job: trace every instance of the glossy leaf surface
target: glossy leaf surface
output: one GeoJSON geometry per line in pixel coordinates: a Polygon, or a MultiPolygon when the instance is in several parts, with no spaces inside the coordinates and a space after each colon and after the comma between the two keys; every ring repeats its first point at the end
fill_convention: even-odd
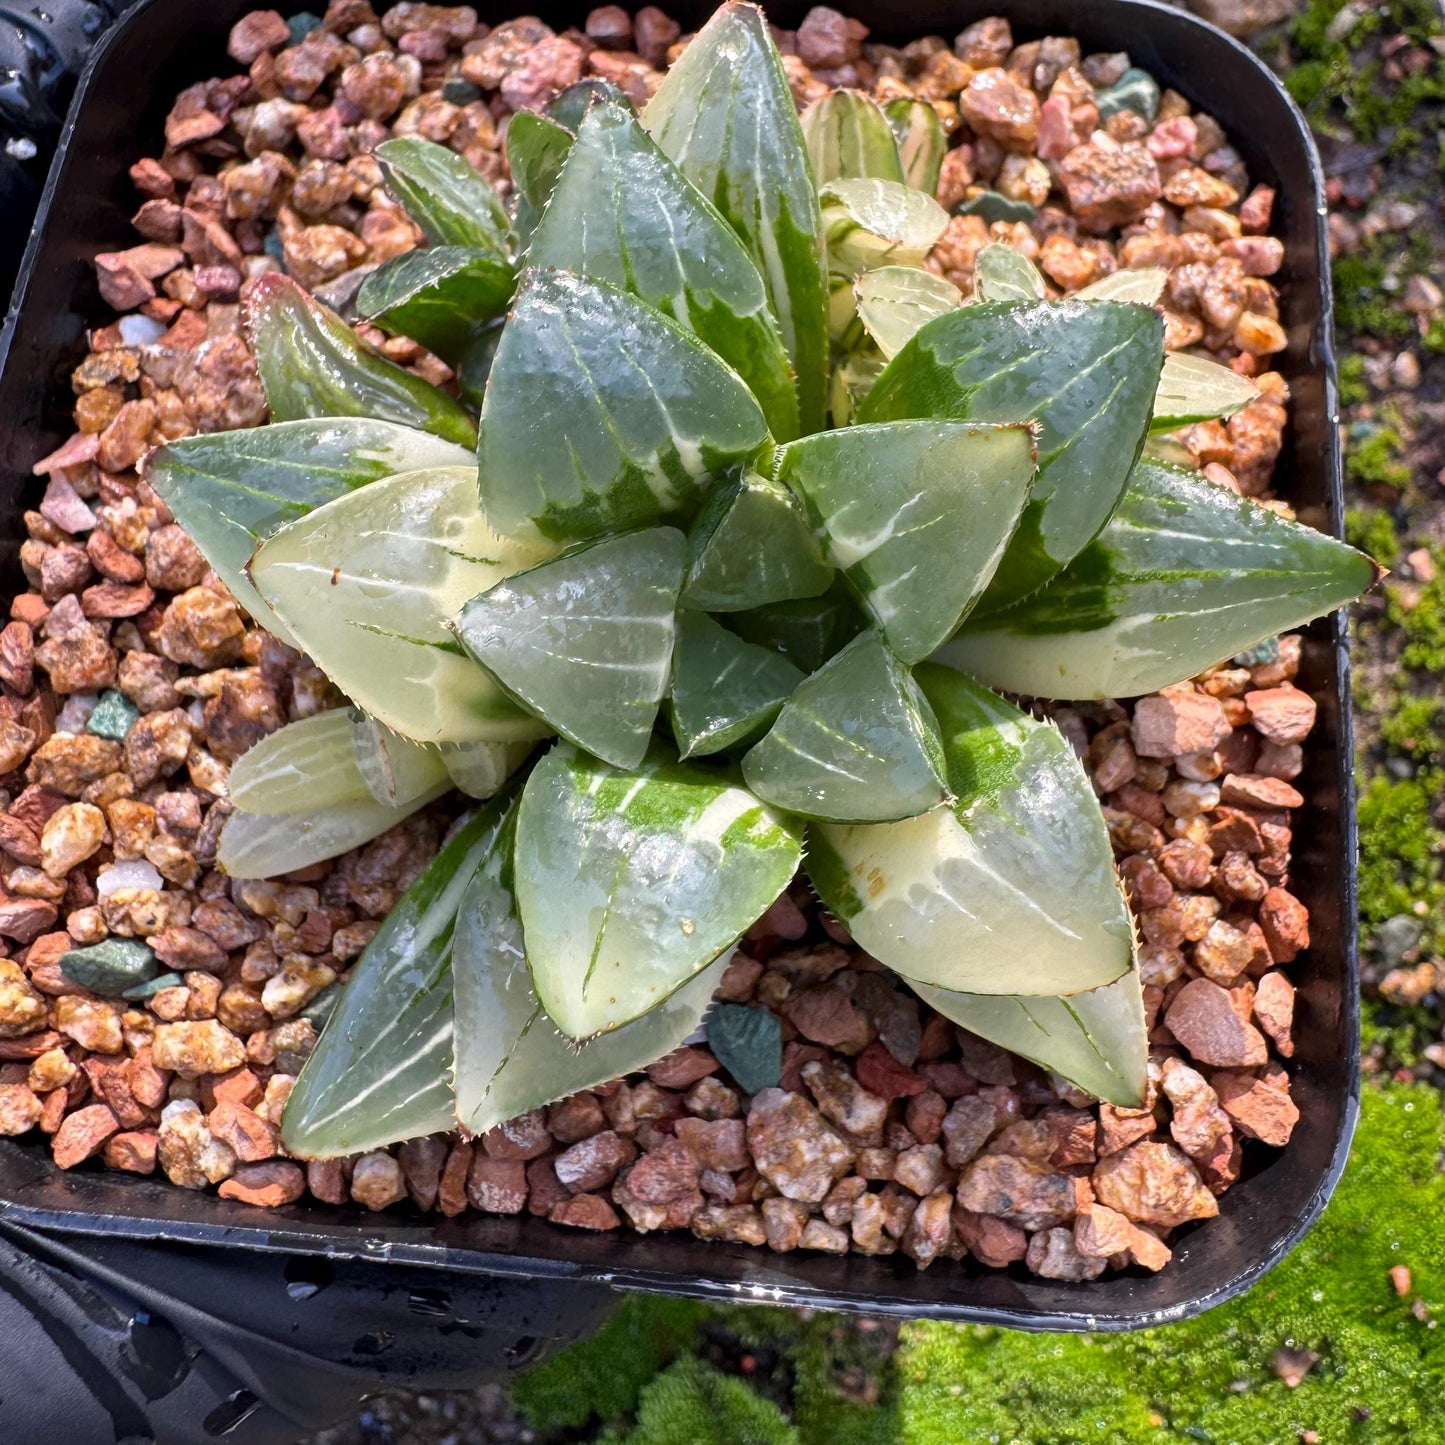
{"type": "Polygon", "coordinates": [[[480,248],[505,261],[510,257],[510,225],[505,206],[495,188],[459,154],[438,143],[415,135],[385,141],[374,150],[388,190],[395,196],[434,246],[480,248]]]}
{"type": "Polygon", "coordinates": [[[454,629],[466,647],[512,694],[563,736],[621,769],[641,763],[670,677],[676,603],[683,576],[686,540],[675,528],[656,528],[607,538],[581,546],[497,584],[462,607],[454,629]]]}
{"type": "Polygon", "coordinates": [[[534,986],[549,1016],[567,1036],[580,1041],[628,1023],[673,994],[733,943],[790,882],[802,855],[799,825],[778,815],[721,771],[674,761],[671,750],[657,744],[639,772],[619,771],[560,743],[534,769],[523,792],[514,859],[517,896],[534,986]]]}
{"type": "Polygon", "coordinates": [[[886,359],[891,359],[930,321],[963,305],[963,294],[948,280],[919,267],[890,265],[877,268],[858,277],[854,283],[854,295],[859,317],[865,329],[886,359]]]}
{"type": "Polygon", "coordinates": [[[448,773],[434,747],[411,742],[359,710],[352,710],[350,718],[352,746],[357,765],[374,800],[388,806],[403,806],[448,780],[448,773]]]}
{"type": "Polygon", "coordinates": [[[827,364],[826,299],[818,202],[794,99],[766,21],[758,7],[733,0],[719,9],[686,48],[642,113],[643,124],[661,148],[736,231],[761,273],[795,371],[802,431],[816,430],[822,422],[827,364]]]}
{"type": "Polygon", "coordinates": [[[883,109],[895,138],[906,184],[931,196],[937,194],[942,162],[947,149],[947,137],[937,111],[929,102],[899,97],[885,104],[883,109]]]}
{"type": "Polygon", "coordinates": [[[432,433],[467,447],[475,441],[475,425],[463,407],[444,392],[365,346],[345,322],[281,274],[269,271],[252,282],[242,307],[243,321],[256,361],[273,423],[321,417],[363,417],[392,422],[432,433]]]}
{"type": "Polygon", "coordinates": [[[833,90],[805,108],[800,120],[815,180],[820,186],[836,179],[874,178],[899,183],[905,182],[898,146],[886,115],[869,95],[850,90],[833,90]]]}
{"type": "Polygon", "coordinates": [[[984,302],[1038,301],[1045,297],[1044,278],[1036,266],[1014,247],[1006,244],[995,243],[984,246],[975,257],[975,287],[977,298],[984,302]]]}
{"type": "Polygon", "coordinates": [[[931,708],[907,670],[872,631],[863,633],[796,688],[769,732],[742,760],[743,777],[758,796],[782,809],[809,817],[855,822],[908,818],[932,808],[946,797],[943,757],[931,708]]]}
{"type": "Polygon", "coordinates": [[[479,455],[483,501],[488,517],[503,533],[577,541],[685,514],[696,507],[714,474],[745,460],[768,440],[766,423],[756,401],[736,373],[675,322],[616,288],[563,273],[530,273],[519,293],[493,362],[482,413],[479,455]]]}
{"type": "Polygon", "coordinates": [[[1132,697],[1193,676],[1227,657],[1342,605],[1366,590],[1376,578],[1375,564],[1360,552],[1182,469],[1143,460],[1135,466],[1119,510],[1098,538],[1046,589],[996,619],[974,620],[940,652],[939,659],[971,671],[989,685],[1013,692],[1060,698],[1132,697]]]}
{"type": "Polygon", "coordinates": [[[491,850],[506,812],[500,800],[478,811],[447,844],[390,913],[353,968],[344,991],[290,1096],[281,1133],[287,1149],[301,1158],[344,1155],[454,1127],[454,1097],[450,1079],[453,1051],[452,949],[457,910],[478,867],[491,850]]]}
{"type": "Polygon", "coordinates": [[[798,433],[797,403],[788,357],[758,269],[726,221],[656,146],[625,102],[595,103],[584,119],[528,253],[530,266],[568,270],[629,292],[687,328],[738,372],[760,403],[774,435],[787,440],[798,433]]]}
{"type": "Polygon", "coordinates": [[[460,791],[475,799],[486,800],[494,796],[535,750],[535,742],[528,740],[509,743],[476,742],[455,744],[445,743],[437,745],[438,754],[453,783],[460,791]]]}
{"type": "Polygon", "coordinates": [[[753,740],[770,726],[785,700],[803,680],[803,673],[774,651],[746,642],[700,612],[679,612],[668,711],[682,758],[720,752],[753,740]]]}
{"type": "Polygon", "coordinates": [[[839,577],[827,591],[817,597],[776,603],[725,616],[726,626],[744,639],[780,653],[804,673],[815,672],[863,629],[867,623],[846,583],[839,577]]]}
{"type": "Polygon", "coordinates": [[[1132,963],[1131,926],[1102,815],[1083,768],[1057,727],[1030,718],[958,672],[926,664],[916,674],[941,729],[953,804],[902,822],[870,827],[817,826],[809,830],[808,872],[822,899],[868,952],[907,978],[950,990],[998,995],[1054,995],[1095,988],[1122,976],[1132,963]]]}
{"type": "Polygon", "coordinates": [[[680,601],[684,607],[716,612],[737,612],[775,602],[821,595],[834,582],[834,569],[826,562],[799,503],[783,485],[752,469],[735,481],[714,487],[689,533],[687,577],[680,601]]]}
{"type": "Polygon", "coordinates": [[[1027,500],[1034,475],[1033,441],[1028,428],[969,423],[920,421],[851,427],[808,437],[779,451],[778,475],[803,501],[816,530],[823,537],[826,557],[842,572],[890,649],[905,662],[920,661],[951,636],[994,574],[1027,500]]]}
{"type": "Polygon", "coordinates": [[[250,571],[256,587],[317,664],[351,699],[384,724],[416,742],[517,741],[545,736],[547,729],[516,707],[482,668],[466,655],[446,626],[465,600],[546,555],[548,549],[497,536],[481,517],[474,469],[438,468],[402,474],[337,500],[274,534],[255,556],[250,571]]]}
{"type": "Polygon", "coordinates": [[[340,417],[284,422],[237,431],[188,437],[159,447],[145,462],[146,478],[245,610],[288,642],[292,639],[249,581],[245,568],[259,544],[282,526],[366,484],[397,473],[431,467],[470,466],[472,459],[467,450],[423,431],[369,418],[340,417]]]}
{"type": "Polygon", "coordinates": [[[237,808],[259,815],[287,814],[371,798],[370,789],[357,761],[349,710],[340,707],[286,725],[255,743],[231,765],[227,782],[229,798],[237,808]]]}
{"type": "Polygon", "coordinates": [[[510,264],[485,251],[460,247],[441,246],[411,251],[386,262],[365,279],[357,298],[358,311],[385,331],[410,337],[450,363],[456,364],[482,329],[505,311],[515,288],[515,274],[510,264]]]}
{"type": "Polygon", "coordinates": [[[553,119],[538,112],[523,110],[514,114],[507,123],[505,151],[515,196],[514,229],[523,248],[529,243],[554,188],[574,139],[573,133],[553,119]]]}
{"type": "Polygon", "coordinates": [[[1219,417],[1228,417],[1259,397],[1259,390],[1250,380],[1215,362],[1178,352],[1170,352],[1165,357],[1154,404],[1151,429],[1168,430],[1194,422],[1219,417]]]}
{"type": "Polygon", "coordinates": [[[923,416],[1002,422],[1037,421],[1039,475],[1019,529],[979,610],[992,613],[1034,590],[1058,572],[1097,534],[1116,506],[1145,434],[1163,354],[1163,322],[1153,310],[1138,305],[1075,301],[1026,304],[980,303],[950,313],[924,326],[892,360],[861,408],[859,420],[873,422],[923,416]]]}

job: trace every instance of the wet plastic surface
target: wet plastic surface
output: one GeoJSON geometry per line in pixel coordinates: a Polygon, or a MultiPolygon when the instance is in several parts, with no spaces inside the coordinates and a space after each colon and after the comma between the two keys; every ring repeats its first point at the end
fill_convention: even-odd
{"type": "MultiPolygon", "coordinates": [[[[1319,702],[1319,722],[1299,785],[1308,801],[1295,826],[1293,886],[1310,908],[1314,946],[1290,970],[1298,988],[1293,1088],[1302,1116],[1290,1146],[1279,1153],[1250,1146],[1245,1176],[1221,1201],[1221,1217],[1176,1238],[1174,1260],[1160,1275],[1124,1274],[1076,1285],[943,1262],[922,1274],[904,1257],[777,1255],[761,1249],[703,1243],[686,1235],[586,1234],[539,1221],[474,1216],[448,1221],[396,1210],[381,1215],[308,1203],[269,1212],[89,1165],[66,1173],[53,1168],[46,1142],[0,1141],[0,1218],[44,1231],[382,1261],[522,1280],[576,1280],[695,1296],[978,1321],[1029,1329],[1122,1330],[1192,1315],[1242,1292],[1288,1252],[1319,1214],[1343,1166],[1358,1106],[1358,1016],[1348,655],[1342,616],[1316,623],[1308,638],[1300,682],[1319,702]]],[[[86,324],[104,315],[88,261],[96,252],[134,243],[126,221],[137,203],[125,173],[134,158],[158,151],[163,119],[177,91],[200,78],[229,72],[224,37],[247,0],[148,0],[120,25],[88,68],[65,132],[0,350],[0,528],[6,592],[14,589],[30,465],[69,432],[69,372],[83,354],[86,324]]],[[[871,0],[852,0],[841,7],[872,25],[881,41],[956,31],[983,14],[1006,12],[1019,39],[1051,33],[1076,34],[1087,50],[1128,50],[1137,63],[1214,114],[1242,154],[1253,178],[1278,186],[1274,228],[1286,247],[1280,315],[1291,345],[1279,362],[1295,396],[1278,483],[1303,520],[1338,535],[1343,514],[1322,177],[1305,124],[1269,72],[1238,44],[1181,12],[1139,0],[916,0],[906,11],[871,0]]],[[[587,6],[542,5],[541,16],[558,25],[581,22],[587,6]]],[[[667,7],[694,26],[712,7],[704,1],[667,7]]],[[[777,23],[795,26],[807,5],[770,4],[777,23]]],[[[498,21],[520,8],[491,5],[483,17],[498,21]]]]}

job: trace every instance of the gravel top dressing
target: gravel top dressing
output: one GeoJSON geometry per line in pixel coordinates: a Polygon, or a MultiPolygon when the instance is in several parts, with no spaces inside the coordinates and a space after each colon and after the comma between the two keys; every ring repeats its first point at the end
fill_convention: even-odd
{"type": "Polygon", "coordinates": [[[528,16],[489,29],[471,8],[336,0],[322,17],[250,13],[230,33],[235,71],[178,96],[159,157],[135,160],[137,245],[94,259],[107,306],[75,373],[75,434],[44,461],[0,656],[0,1134],[48,1133],[58,1166],[122,1169],[264,1207],[298,1201],[542,1216],[569,1228],[691,1231],[702,1239],[1010,1267],[1065,1281],[1168,1264],[1174,1231],[1213,1216],[1252,1152],[1288,1145],[1295,960],[1310,922],[1290,886],[1292,815],[1316,703],[1296,686],[1302,624],[1371,584],[1369,560],[1297,524],[1271,482],[1288,416],[1271,205],[1215,121],[1130,62],[1059,36],[1017,46],[1001,17],[894,49],[822,6],[788,33],[731,4],[695,40],[659,9],[601,8],[561,35],[528,16]]]}

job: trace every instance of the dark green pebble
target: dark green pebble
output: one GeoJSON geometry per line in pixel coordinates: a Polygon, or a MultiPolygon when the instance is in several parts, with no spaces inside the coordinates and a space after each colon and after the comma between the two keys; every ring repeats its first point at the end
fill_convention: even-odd
{"type": "Polygon", "coordinates": [[[961,215],[979,215],[990,225],[1000,221],[1012,223],[1033,221],[1037,216],[1037,210],[1030,202],[1011,199],[994,190],[984,190],[956,206],[955,213],[961,215]]]}
{"type": "Polygon", "coordinates": [[[123,741],[140,716],[139,710],[125,694],[114,689],[103,692],[87,723],[87,730],[90,734],[111,740],[123,741]]]}
{"type": "Polygon", "coordinates": [[[302,11],[289,18],[287,23],[290,34],[290,41],[292,45],[298,44],[308,35],[322,26],[322,18],[311,12],[302,11]]]}
{"type": "Polygon", "coordinates": [[[140,1001],[148,999],[164,989],[185,985],[182,975],[172,972],[166,972],[126,990],[119,996],[130,1001],[140,1001]]]}
{"type": "Polygon", "coordinates": [[[147,944],[135,939],[111,938],[100,943],[66,952],[60,959],[60,970],[70,981],[103,997],[116,997],[155,978],[158,966],[154,952],[147,944]]]}
{"type": "Polygon", "coordinates": [[[768,1008],[718,1003],[709,1013],[705,1026],[709,1046],[715,1056],[747,1094],[755,1094],[780,1082],[782,1066],[782,1037],[779,1019],[768,1008]]]}
{"type": "Polygon", "coordinates": [[[1160,87],[1149,73],[1137,68],[1131,68],[1112,86],[1095,94],[1101,123],[1117,112],[1127,109],[1135,111],[1152,125],[1157,118],[1160,102],[1160,87]]]}

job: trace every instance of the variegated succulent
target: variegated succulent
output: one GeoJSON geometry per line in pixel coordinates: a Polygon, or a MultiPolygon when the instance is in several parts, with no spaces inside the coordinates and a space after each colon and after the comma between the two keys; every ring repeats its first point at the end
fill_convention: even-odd
{"type": "Polygon", "coordinates": [[[1047,698],[1129,697],[1175,682],[1350,599],[1373,581],[1367,557],[1167,462],[1170,429],[1239,408],[1255,389],[1225,367],[1164,352],[1159,272],[1124,271],[1060,302],[1020,253],[987,247],[970,298],[923,266],[948,218],[933,198],[945,141],[932,107],[834,92],[799,116],[762,13],[734,2],[689,44],[643,112],[595,81],[509,123],[509,200],[444,148],[411,138],[378,148],[384,178],[430,242],[369,275],[355,305],[377,327],[417,340],[456,369],[459,398],[386,360],[279,273],[253,283],[244,310],[273,419],[265,428],[174,442],[150,459],[149,480],[255,619],[309,654],[356,706],[284,726],[236,763],[220,860],[233,875],[279,875],[361,844],[453,787],[484,800],[391,914],[359,962],[289,1102],[283,1138],[300,1156],[340,1155],[460,1124],[473,1131],[649,1063],[695,1031],[735,942],[803,869],[857,941],[946,1016],[1120,1105],[1143,1097],[1146,1047],[1130,920],[1095,793],[1064,735],[990,689],[1047,698]]]}

